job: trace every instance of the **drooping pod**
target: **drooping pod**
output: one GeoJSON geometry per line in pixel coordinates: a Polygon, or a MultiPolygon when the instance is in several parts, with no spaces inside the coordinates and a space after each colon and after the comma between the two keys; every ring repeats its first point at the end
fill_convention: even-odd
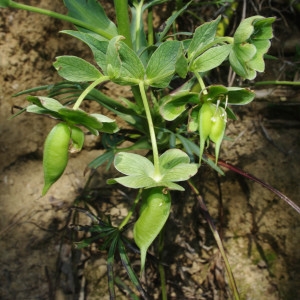
{"type": "Polygon", "coordinates": [[[202,157],[203,154],[206,141],[209,136],[211,132],[212,124],[212,119],[214,115],[216,106],[213,104],[207,102],[202,105],[200,110],[199,113],[199,119],[198,117],[199,125],[200,144],[199,163],[200,165],[202,157]]]}
{"type": "Polygon", "coordinates": [[[201,163],[201,159],[204,151],[205,143],[208,138],[215,143],[215,152],[216,162],[217,162],[219,154],[220,147],[224,136],[226,126],[227,118],[226,112],[224,108],[209,102],[205,102],[202,106],[199,112],[199,126],[200,144],[199,163],[201,163]]]}
{"type": "Polygon", "coordinates": [[[64,171],[67,165],[68,161],[68,154],[69,146],[71,135],[71,131],[69,127],[66,123],[59,123],[52,128],[46,139],[44,146],[43,160],[44,178],[44,185],[42,193],[43,197],[52,185],[54,183],[60,178],[64,171]]]}
{"type": "Polygon", "coordinates": [[[209,135],[210,140],[215,143],[215,160],[217,164],[219,153],[220,147],[223,139],[226,127],[227,117],[226,110],[222,107],[218,107],[216,110],[215,115],[212,120],[212,124],[211,131],[209,135]]]}
{"type": "Polygon", "coordinates": [[[149,247],[160,232],[165,224],[168,218],[170,212],[171,204],[171,199],[169,191],[165,191],[164,187],[154,187],[156,188],[147,189],[143,191],[142,196],[143,201],[142,203],[140,216],[136,222],[134,226],[134,238],[135,242],[140,249],[141,255],[141,271],[143,271],[145,264],[147,251],[149,247]]]}

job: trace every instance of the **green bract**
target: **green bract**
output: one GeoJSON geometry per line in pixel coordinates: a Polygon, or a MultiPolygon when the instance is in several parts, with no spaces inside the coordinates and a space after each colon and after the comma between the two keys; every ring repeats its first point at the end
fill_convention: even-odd
{"type": "Polygon", "coordinates": [[[234,35],[234,44],[231,52],[229,58],[230,63],[234,71],[239,75],[247,79],[254,79],[256,76],[256,72],[263,72],[265,68],[265,65],[263,57],[270,47],[270,40],[273,36],[271,24],[275,21],[275,18],[265,18],[261,16],[254,16],[244,20],[237,29],[234,35]]]}
{"type": "Polygon", "coordinates": [[[142,203],[140,215],[134,226],[134,238],[135,242],[140,249],[141,253],[141,271],[143,271],[145,264],[147,251],[149,247],[160,232],[165,224],[168,218],[170,212],[171,204],[171,198],[169,192],[161,187],[156,187],[158,188],[147,189],[143,191],[142,196],[142,203]]]}
{"type": "Polygon", "coordinates": [[[47,137],[45,142],[44,149],[43,159],[44,179],[44,187],[41,195],[45,195],[51,186],[60,178],[64,171],[67,165],[68,161],[68,154],[69,144],[71,136],[71,131],[68,125],[64,123],[58,123],[50,132],[47,137]]]}
{"type": "Polygon", "coordinates": [[[147,188],[161,186],[171,189],[184,191],[183,187],[173,182],[183,181],[187,180],[197,173],[198,168],[196,164],[190,163],[190,159],[188,155],[179,149],[169,149],[159,157],[159,174],[155,173],[155,168],[152,162],[145,157],[137,154],[131,153],[121,152],[116,155],[114,162],[115,168],[120,172],[126,175],[125,177],[121,177],[109,180],[108,183],[119,183],[127,187],[136,188],[147,188]]]}

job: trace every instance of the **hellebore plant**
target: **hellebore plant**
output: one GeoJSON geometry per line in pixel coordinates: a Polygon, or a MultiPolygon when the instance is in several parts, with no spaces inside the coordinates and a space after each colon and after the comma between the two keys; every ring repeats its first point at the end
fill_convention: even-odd
{"type": "MultiPolygon", "coordinates": [[[[224,135],[228,118],[236,119],[230,106],[249,104],[256,96],[250,89],[239,87],[226,87],[222,85],[205,85],[205,75],[224,63],[229,64],[236,73],[243,78],[253,80],[256,76],[256,72],[264,72],[264,55],[269,49],[272,36],[272,24],[275,19],[256,16],[243,20],[232,37],[218,36],[217,32],[221,24],[221,17],[201,25],[191,34],[172,32],[172,26],[178,16],[184,13],[189,4],[176,11],[166,22],[163,30],[155,33],[151,22],[153,6],[167,2],[163,0],[142,1],[133,0],[128,4],[126,0],[115,0],[116,24],[109,19],[100,4],[94,0],[63,0],[69,12],[65,15],[7,0],[0,0],[0,7],[18,8],[44,14],[73,23],[77,30],[65,30],[61,32],[80,40],[90,48],[94,57],[94,65],[76,56],[57,56],[54,66],[59,74],[65,81],[51,86],[42,87],[19,93],[21,95],[39,90],[49,90],[46,97],[31,95],[27,97],[29,104],[23,111],[54,117],[58,123],[48,135],[44,148],[44,170],[45,184],[41,195],[45,195],[51,187],[62,175],[68,162],[68,152],[79,152],[84,144],[84,134],[88,131],[94,135],[101,135],[107,151],[90,163],[88,167],[95,169],[105,163],[112,164],[123,176],[108,180],[108,184],[118,184],[138,190],[136,201],[129,214],[117,229],[94,218],[97,224],[93,228],[99,230],[101,238],[106,236],[110,242],[109,257],[113,258],[115,249],[119,249],[122,261],[129,262],[124,249],[124,238],[121,233],[128,223],[140,198],[142,199],[140,215],[134,226],[134,239],[141,252],[141,270],[145,268],[146,256],[148,248],[159,234],[167,221],[171,206],[172,190],[184,191],[183,186],[177,183],[190,180],[198,171],[203,161],[222,174],[221,170],[217,165],[221,145],[224,135]],[[119,85],[131,87],[133,99],[115,100],[101,92],[97,87],[109,81],[119,85]],[[83,100],[91,100],[117,115],[116,121],[102,114],[88,113],[80,109],[83,100]],[[215,161],[203,155],[210,140],[215,146],[215,161]],[[132,131],[120,130],[117,122],[121,119],[131,125],[132,131]],[[148,12],[148,33],[144,29],[143,16],[148,12]],[[148,151],[145,156],[131,152],[142,149],[148,151]],[[173,89],[174,78],[182,81],[181,85],[173,89]],[[121,148],[124,141],[131,141],[131,146],[121,148]],[[176,36],[187,36],[179,41],[176,36]],[[60,99],[63,94],[68,101],[60,99]]],[[[143,296],[143,290],[130,267],[129,275],[143,296]]],[[[228,269],[231,286],[237,300],[238,295],[229,267],[228,269]]],[[[84,241],[80,246],[87,246],[90,242],[84,241]]],[[[221,251],[226,262],[225,251],[221,251]]],[[[108,273],[113,276],[110,268],[108,273]]],[[[112,287],[109,292],[114,293],[112,287]]]]}

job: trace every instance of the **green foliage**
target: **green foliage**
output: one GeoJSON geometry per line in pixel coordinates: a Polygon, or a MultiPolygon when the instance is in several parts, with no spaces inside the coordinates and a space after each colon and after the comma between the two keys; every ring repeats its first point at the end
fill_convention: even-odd
{"type": "Polygon", "coordinates": [[[246,87],[227,87],[220,84],[205,86],[205,75],[227,62],[241,78],[253,80],[257,73],[265,71],[264,56],[270,46],[273,19],[256,16],[243,20],[232,37],[217,35],[221,17],[201,25],[192,33],[183,33],[171,32],[176,18],[188,8],[189,3],[174,12],[160,32],[154,33],[150,14],[148,33],[144,29],[143,15],[155,5],[166,2],[165,0],[140,1],[134,0],[130,1],[131,23],[128,15],[127,1],[115,0],[117,24],[111,21],[98,1],[92,0],[63,0],[69,12],[67,16],[16,3],[12,1],[1,0],[0,7],[12,7],[35,11],[71,22],[78,29],[61,31],[83,42],[91,49],[94,59],[94,64],[72,55],[57,57],[54,65],[59,75],[67,81],[58,84],[29,90],[18,94],[33,93],[39,90],[48,90],[48,97],[27,96],[29,104],[24,111],[53,117],[59,121],[49,134],[46,140],[44,150],[44,170],[45,184],[42,194],[44,195],[65,170],[68,160],[68,152],[78,152],[83,148],[85,134],[83,129],[95,135],[102,134],[102,142],[105,152],[89,164],[89,168],[97,168],[106,162],[109,167],[113,162],[114,168],[125,176],[108,180],[109,185],[113,183],[140,190],[130,213],[118,228],[92,217],[97,222],[87,229],[96,235],[77,243],[78,248],[84,247],[99,239],[103,239],[102,249],[108,249],[108,269],[110,294],[114,296],[114,281],[113,264],[117,250],[129,276],[143,296],[144,292],[129,262],[124,246],[128,241],[122,236],[122,229],[128,222],[142,193],[142,205],[140,216],[134,225],[134,239],[141,252],[141,270],[145,265],[147,250],[164,226],[168,218],[171,206],[170,190],[184,191],[184,187],[176,183],[188,181],[198,172],[202,160],[219,173],[223,174],[217,163],[226,127],[227,118],[236,119],[229,105],[246,105],[254,99],[254,93],[246,87]],[[97,87],[108,81],[131,87],[133,99],[114,99],[101,92],[97,87]],[[120,118],[115,120],[101,114],[85,112],[79,108],[84,100],[94,101],[120,118]],[[205,146],[211,141],[215,144],[215,163],[204,155],[205,146]],[[184,83],[172,90],[178,77],[184,83]],[[149,151],[144,155],[131,152],[142,149],[149,151]],[[122,131],[118,126],[119,119],[122,119],[122,131]],[[131,129],[125,129],[124,122],[128,124],[131,129]],[[187,39],[179,40],[181,36],[187,36],[187,39]],[[127,141],[127,148],[122,143],[127,141]]]}
{"type": "MultiPolygon", "coordinates": [[[[107,35],[108,39],[119,34],[116,26],[107,16],[104,10],[101,5],[97,1],[91,0],[75,0],[77,1],[69,0],[64,0],[65,5],[68,9],[68,15],[78,20],[84,21],[84,22],[89,24],[97,28],[98,27],[104,30],[107,35]]],[[[78,30],[86,32],[87,30],[83,28],[77,26],[78,30]]]]}
{"type": "Polygon", "coordinates": [[[233,70],[241,76],[248,79],[254,79],[256,76],[256,72],[263,72],[265,67],[264,59],[264,55],[268,50],[270,46],[270,40],[273,36],[271,24],[275,21],[275,18],[266,18],[259,16],[254,16],[244,20],[237,29],[234,35],[233,51],[230,53],[229,60],[233,70]]]}
{"type": "Polygon", "coordinates": [[[95,68],[95,67],[86,61],[80,58],[73,56],[62,56],[56,58],[56,62],[53,64],[57,71],[60,76],[67,80],[75,82],[94,81],[103,75],[95,68]]]}

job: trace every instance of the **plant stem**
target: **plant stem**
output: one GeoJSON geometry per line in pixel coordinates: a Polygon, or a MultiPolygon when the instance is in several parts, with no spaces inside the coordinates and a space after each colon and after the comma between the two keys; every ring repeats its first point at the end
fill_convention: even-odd
{"type": "Polygon", "coordinates": [[[121,230],[129,221],[134,211],[137,204],[138,203],[143,189],[140,189],[136,197],[132,206],[131,206],[130,210],[127,215],[123,220],[119,226],[118,227],[119,230],[121,230]]]}
{"type": "Polygon", "coordinates": [[[266,85],[285,85],[298,86],[300,85],[300,81],[279,81],[275,80],[273,81],[263,81],[257,82],[254,84],[255,86],[266,85]]]}
{"type": "Polygon", "coordinates": [[[148,10],[148,17],[147,15],[148,23],[147,21],[148,25],[148,46],[150,46],[154,44],[154,38],[153,21],[153,10],[151,6],[148,10]]]}
{"type": "Polygon", "coordinates": [[[194,185],[191,180],[188,180],[188,183],[196,196],[199,202],[202,213],[207,221],[216,241],[222,257],[224,261],[226,270],[229,278],[229,284],[234,295],[234,300],[239,300],[239,294],[237,288],[231,268],[224,249],[222,241],[217,230],[209,213],[205,203],[202,198],[197,189],[194,185]]]}
{"type": "Polygon", "coordinates": [[[203,94],[207,94],[208,93],[206,89],[205,85],[202,78],[198,72],[196,72],[194,73],[197,79],[200,86],[200,90],[203,94]]]}
{"type": "Polygon", "coordinates": [[[154,168],[154,178],[156,178],[160,180],[159,159],[158,149],[155,132],[153,123],[150,109],[145,91],[144,81],[140,81],[139,86],[140,91],[143,102],[144,107],[148,123],[150,136],[152,147],[153,154],[154,168]]]}
{"type": "Polygon", "coordinates": [[[141,41],[140,37],[141,29],[141,22],[143,22],[142,17],[143,6],[144,0],[141,0],[137,5],[136,3],[134,4],[136,11],[135,21],[134,28],[134,48],[137,53],[141,48],[141,41]]]}
{"type": "Polygon", "coordinates": [[[114,0],[116,15],[118,27],[118,33],[126,38],[124,42],[132,49],[132,42],[130,30],[130,24],[128,12],[128,0],[114,0]]]}
{"type": "Polygon", "coordinates": [[[80,106],[85,97],[91,92],[91,90],[101,83],[110,79],[109,78],[108,76],[102,76],[87,87],[81,94],[76,101],[73,107],[74,110],[77,110],[80,106]]]}
{"type": "Polygon", "coordinates": [[[161,299],[163,300],[167,300],[167,295],[166,282],[164,266],[161,263],[161,259],[164,246],[164,228],[166,227],[163,227],[163,230],[160,232],[159,237],[158,254],[159,252],[159,264],[158,266],[160,275],[161,287],[161,299]]]}
{"type": "Polygon", "coordinates": [[[113,36],[100,28],[96,27],[84,22],[66,15],[61,14],[48,10],[28,5],[22,4],[12,1],[9,3],[9,7],[13,8],[20,9],[45,15],[72,23],[77,26],[85,28],[98,34],[109,40],[113,38],[113,36]]]}

